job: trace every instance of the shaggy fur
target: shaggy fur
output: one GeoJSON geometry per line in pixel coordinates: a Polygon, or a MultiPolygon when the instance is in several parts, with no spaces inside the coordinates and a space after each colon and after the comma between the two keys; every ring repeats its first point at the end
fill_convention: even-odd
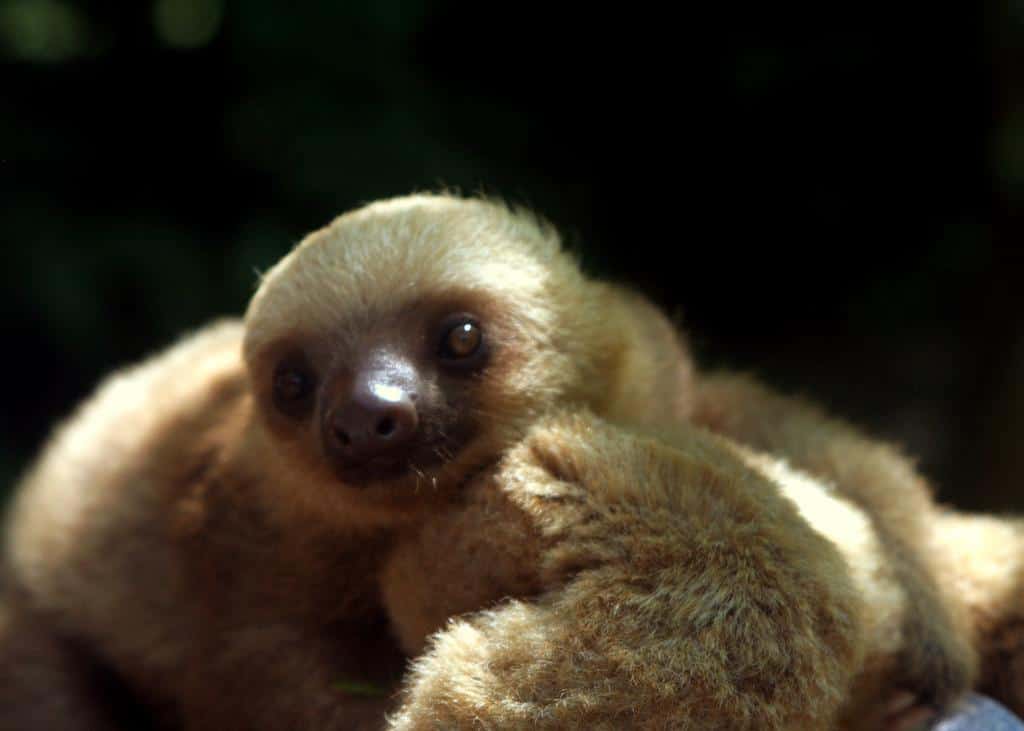
{"type": "MultiPolygon", "coordinates": [[[[392,729],[472,728],[479,718],[490,728],[826,729],[835,726],[842,703],[852,697],[859,669],[893,655],[900,642],[899,624],[905,596],[885,562],[869,521],[856,508],[781,464],[694,429],[651,437],[626,431],[583,414],[545,419],[503,461],[495,474],[468,486],[459,505],[422,523],[392,554],[383,572],[383,595],[403,647],[419,656],[392,729]],[[492,608],[446,625],[447,619],[481,607],[492,608]],[[501,601],[530,589],[530,600],[501,601]],[[420,655],[427,633],[445,628],[431,638],[420,655]],[[467,573],[467,561],[481,568],[467,573]]],[[[857,728],[879,728],[880,716],[859,714],[857,728]]]]}
{"type": "Polygon", "coordinates": [[[901,655],[885,682],[911,692],[921,703],[941,712],[949,707],[975,679],[977,656],[968,641],[970,620],[951,583],[937,580],[948,560],[933,548],[936,511],[930,488],[905,457],[888,445],[867,439],[849,426],[829,417],[815,406],[775,394],[748,378],[718,374],[701,378],[696,392],[693,422],[759,450],[785,458],[792,465],[824,480],[869,515],[892,571],[906,591],[907,604],[903,614],[901,655]]]}
{"type": "Polygon", "coordinates": [[[930,553],[940,521],[921,482],[899,456],[806,407],[738,379],[698,378],[672,325],[642,298],[582,276],[551,230],[527,214],[482,201],[416,195],[369,205],[310,236],[266,276],[243,322],[217,323],[140,366],[116,374],[57,432],[20,487],[6,530],[4,607],[0,619],[0,728],[125,728],[126,706],[165,727],[195,729],[374,728],[389,710],[393,728],[503,727],[786,728],[872,727],[884,713],[885,694],[902,687],[925,703],[947,706],[973,681],[973,641],[987,653],[984,666],[1015,616],[989,565],[930,553]],[[368,352],[398,351],[422,373],[422,431],[433,439],[402,476],[355,485],[340,481],[321,444],[320,414],[368,352]],[[433,363],[432,329],[445,314],[466,311],[480,319],[491,351],[486,368],[465,378],[447,375],[433,363]],[[275,368],[298,356],[320,379],[309,414],[286,414],[274,405],[275,368]],[[941,591],[958,580],[977,588],[969,602],[941,591]],[[419,657],[400,694],[404,662],[419,657]]]}

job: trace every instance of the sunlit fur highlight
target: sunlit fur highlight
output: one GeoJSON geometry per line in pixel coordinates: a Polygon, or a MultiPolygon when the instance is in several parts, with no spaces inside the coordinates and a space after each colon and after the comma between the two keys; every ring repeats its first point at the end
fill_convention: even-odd
{"type": "Polygon", "coordinates": [[[1024,518],[1009,519],[992,516],[966,515],[947,510],[940,512],[933,535],[932,549],[941,560],[944,580],[966,606],[970,619],[972,641],[979,650],[982,661],[979,688],[997,698],[1020,716],[1024,716],[1024,518]]]}

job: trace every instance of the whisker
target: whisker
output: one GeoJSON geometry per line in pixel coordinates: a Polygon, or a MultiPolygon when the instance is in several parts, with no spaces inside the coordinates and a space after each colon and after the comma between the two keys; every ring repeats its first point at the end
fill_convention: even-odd
{"type": "Polygon", "coordinates": [[[410,462],[410,469],[415,473],[416,477],[415,487],[414,490],[414,494],[418,494],[421,479],[426,480],[426,475],[414,464],[410,462]]]}

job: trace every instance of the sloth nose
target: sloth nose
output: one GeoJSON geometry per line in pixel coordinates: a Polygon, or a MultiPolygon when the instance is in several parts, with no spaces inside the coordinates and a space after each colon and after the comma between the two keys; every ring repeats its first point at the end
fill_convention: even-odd
{"type": "Polygon", "coordinates": [[[329,451],[334,454],[343,467],[359,467],[371,461],[387,461],[397,468],[405,466],[396,464],[407,456],[418,427],[418,414],[412,397],[406,389],[371,377],[357,380],[350,396],[327,414],[324,425],[324,437],[329,451]]]}

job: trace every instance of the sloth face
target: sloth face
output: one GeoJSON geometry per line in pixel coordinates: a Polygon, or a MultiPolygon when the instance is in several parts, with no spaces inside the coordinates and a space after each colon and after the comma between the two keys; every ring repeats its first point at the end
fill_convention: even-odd
{"type": "Polygon", "coordinates": [[[487,386],[488,368],[499,344],[492,345],[484,315],[454,304],[447,298],[437,302],[425,301],[345,337],[294,337],[275,344],[266,354],[275,365],[261,376],[270,380],[266,385],[268,420],[280,433],[305,439],[343,484],[357,488],[395,480],[430,481],[443,466],[459,457],[479,431],[486,400],[477,392],[487,386]]]}
{"type": "Polygon", "coordinates": [[[492,204],[441,197],[418,196],[375,204],[347,215],[309,237],[265,277],[246,315],[245,356],[260,416],[280,445],[308,468],[326,470],[336,484],[365,494],[430,493],[461,483],[471,472],[495,460],[532,420],[556,403],[593,401],[586,389],[601,389],[592,374],[598,371],[590,356],[595,340],[581,321],[586,283],[553,236],[533,222],[492,204]]]}

